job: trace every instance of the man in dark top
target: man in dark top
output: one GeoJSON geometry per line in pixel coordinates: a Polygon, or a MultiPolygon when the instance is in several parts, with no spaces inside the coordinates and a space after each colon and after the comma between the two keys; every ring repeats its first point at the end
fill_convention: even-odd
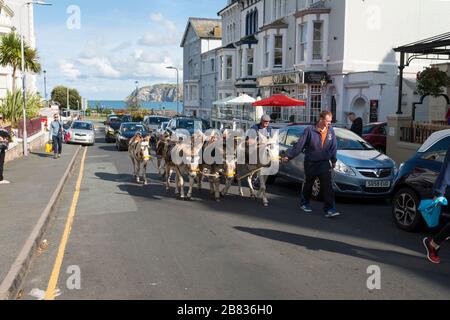
{"type": "Polygon", "coordinates": [[[332,113],[324,110],[320,115],[320,121],[315,125],[310,126],[306,129],[304,134],[294,147],[281,161],[287,162],[295,158],[301,153],[305,154],[304,166],[305,170],[305,179],[301,196],[301,209],[308,213],[312,212],[310,201],[313,185],[317,178],[320,180],[320,186],[323,191],[324,203],[324,210],[327,218],[339,217],[340,213],[335,209],[335,197],[332,185],[332,171],[336,164],[337,160],[337,141],[334,130],[331,125],[333,117],[332,113]]]}
{"type": "MultiPolygon", "coordinates": [[[[428,237],[423,240],[423,243],[426,249],[427,253],[427,257],[429,261],[436,264],[440,264],[439,251],[440,247],[444,241],[446,241],[450,236],[450,223],[448,223],[432,238],[428,237]]],[[[441,171],[436,181],[433,189],[435,197],[439,197],[444,196],[447,190],[450,186],[450,145],[449,147],[441,171]]]]}
{"type": "Polygon", "coordinates": [[[363,132],[363,122],[362,118],[358,117],[356,117],[355,113],[351,112],[348,115],[349,120],[352,122],[351,131],[360,136],[362,136],[363,132]]]}

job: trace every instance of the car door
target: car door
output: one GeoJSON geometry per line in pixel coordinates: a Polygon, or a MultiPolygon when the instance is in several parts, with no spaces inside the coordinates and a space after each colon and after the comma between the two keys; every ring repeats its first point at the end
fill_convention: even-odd
{"type": "MultiPolygon", "coordinates": [[[[301,154],[287,163],[282,165],[283,175],[288,178],[295,181],[302,182],[304,179],[304,155],[302,152],[301,154]]],[[[288,130],[285,142],[283,146],[279,146],[287,152],[291,151],[296,144],[303,135],[304,131],[297,128],[288,130]]]]}
{"type": "MultiPolygon", "coordinates": [[[[428,150],[423,154],[414,171],[421,173],[421,187],[424,188],[424,196],[432,197],[432,189],[443,166],[444,162],[450,143],[450,136],[442,139],[436,143],[428,150]]],[[[450,192],[448,187],[446,197],[450,200],[450,192]]]]}

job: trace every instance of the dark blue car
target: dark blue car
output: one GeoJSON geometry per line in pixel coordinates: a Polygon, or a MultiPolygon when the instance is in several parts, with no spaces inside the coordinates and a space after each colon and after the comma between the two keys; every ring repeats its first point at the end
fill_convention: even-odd
{"type": "Polygon", "coordinates": [[[135,123],[130,122],[126,123],[122,123],[119,129],[118,133],[116,137],[116,144],[117,150],[122,151],[128,150],[128,148],[129,140],[136,135],[136,133],[140,132],[143,137],[148,135],[146,134],[148,134],[143,124],[141,123],[135,123]]]}
{"type": "MultiPolygon", "coordinates": [[[[429,138],[412,158],[400,166],[399,173],[395,181],[394,194],[392,205],[392,213],[395,224],[401,229],[408,231],[415,231],[419,229],[425,224],[421,214],[418,210],[421,199],[433,199],[433,187],[440,172],[450,144],[450,130],[444,130],[435,133],[429,138]]],[[[449,207],[444,207],[442,217],[444,219],[449,217],[449,207]]],[[[447,189],[446,197],[450,200],[450,194],[447,189]]]]}

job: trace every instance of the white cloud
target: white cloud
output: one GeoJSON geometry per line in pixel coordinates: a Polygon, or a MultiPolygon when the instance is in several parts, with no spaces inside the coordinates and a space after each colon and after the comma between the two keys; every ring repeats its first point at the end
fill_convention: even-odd
{"type": "Polygon", "coordinates": [[[60,72],[67,80],[74,81],[81,77],[81,71],[75,67],[75,65],[65,60],[60,60],[58,63],[60,72]]]}
{"type": "Polygon", "coordinates": [[[152,46],[150,47],[159,46],[165,46],[176,45],[179,41],[180,35],[176,26],[174,22],[166,18],[160,13],[156,13],[151,15],[150,19],[152,23],[153,28],[152,32],[146,33],[143,37],[138,40],[138,44],[144,46],[152,46]]]}
{"type": "Polygon", "coordinates": [[[83,65],[89,67],[94,67],[97,76],[101,77],[102,78],[120,78],[120,72],[114,68],[108,58],[104,57],[97,57],[93,58],[79,58],[78,61],[83,65]]]}

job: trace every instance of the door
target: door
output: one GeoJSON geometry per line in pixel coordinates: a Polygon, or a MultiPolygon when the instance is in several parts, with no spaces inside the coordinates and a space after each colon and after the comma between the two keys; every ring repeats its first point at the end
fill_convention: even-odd
{"type": "MultiPolygon", "coordinates": [[[[302,153],[296,158],[281,166],[280,170],[282,175],[290,179],[301,183],[304,179],[304,154],[302,153]]],[[[303,135],[304,130],[294,129],[289,129],[287,133],[285,143],[280,145],[280,149],[284,150],[288,152],[296,145],[299,140],[303,135]]]]}

